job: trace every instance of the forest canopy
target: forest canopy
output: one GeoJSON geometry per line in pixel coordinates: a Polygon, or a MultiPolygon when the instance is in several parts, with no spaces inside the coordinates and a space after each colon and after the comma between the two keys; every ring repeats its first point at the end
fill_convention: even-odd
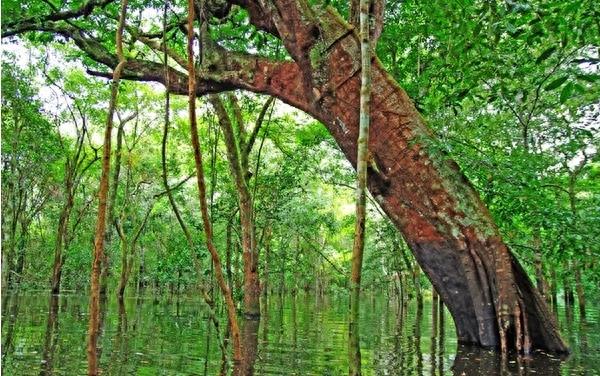
{"type": "MultiPolygon", "coordinates": [[[[201,294],[208,306],[230,304],[247,316],[260,316],[260,295],[310,293],[318,295],[347,295],[352,261],[360,86],[360,54],[355,1],[216,0],[192,2],[194,12],[184,1],[2,1],[2,287],[8,289],[89,292],[95,233],[102,246],[99,281],[101,294],[201,294]],[[106,184],[104,229],[97,234],[103,180],[106,184]]],[[[373,72],[371,122],[367,167],[369,184],[361,289],[421,301],[433,287],[455,317],[462,315],[473,324],[457,324],[458,340],[497,347],[503,340],[504,319],[519,338],[521,317],[533,338],[533,346],[558,351],[566,350],[555,328],[546,329],[530,321],[547,315],[545,305],[556,308],[560,297],[585,317],[586,301],[600,293],[600,155],[600,10],[595,1],[374,1],[370,11],[373,72]],[[475,303],[453,302],[450,284],[495,305],[494,320],[478,332],[470,326],[489,319],[490,313],[475,303]],[[472,276],[484,269],[486,278],[476,289],[472,276]],[[480,261],[464,261],[458,254],[466,249],[480,261]],[[539,299],[534,308],[524,309],[529,296],[539,299]]]]}

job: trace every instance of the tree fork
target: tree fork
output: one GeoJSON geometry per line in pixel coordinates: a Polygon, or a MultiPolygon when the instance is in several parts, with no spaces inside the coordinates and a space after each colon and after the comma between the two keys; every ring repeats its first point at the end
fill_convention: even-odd
{"type": "MultiPolygon", "coordinates": [[[[369,190],[395,225],[403,234],[416,259],[435,286],[455,320],[459,342],[497,348],[500,344],[499,318],[510,327],[507,334],[514,333],[513,310],[520,296],[525,303],[521,310],[526,317],[532,347],[555,352],[567,352],[568,348],[560,337],[555,321],[525,272],[509,251],[483,202],[457,166],[440,148],[435,137],[415,108],[410,98],[389,75],[376,58],[372,62],[373,85],[369,149],[373,162],[367,169],[369,190]]],[[[269,1],[239,0],[238,4],[249,12],[250,22],[260,29],[281,38],[293,61],[277,61],[241,53],[232,54],[214,43],[203,41],[203,65],[210,66],[212,70],[189,70],[197,95],[239,89],[268,94],[304,111],[324,123],[348,159],[356,165],[358,111],[348,111],[349,107],[359,109],[359,65],[356,60],[359,42],[354,31],[332,7],[310,7],[305,0],[273,0],[269,1]]],[[[48,22],[29,26],[12,34],[34,30],[53,32],[70,38],[93,59],[113,68],[118,62],[98,41],[67,26],[48,22]]],[[[131,80],[164,82],[163,64],[132,58],[127,64],[123,77],[131,80]]],[[[189,94],[185,74],[169,68],[169,89],[172,93],[189,94]]],[[[106,77],[108,73],[89,72],[106,77]]]]}
{"type": "Polygon", "coordinates": [[[225,299],[231,334],[233,349],[233,361],[239,364],[242,360],[242,349],[240,339],[240,334],[235,307],[230,288],[226,284],[223,274],[221,261],[213,241],[212,230],[212,225],[210,221],[206,196],[206,184],[204,178],[204,172],[202,158],[202,152],[200,147],[199,140],[196,117],[196,87],[193,44],[194,36],[194,30],[193,26],[195,17],[194,6],[194,0],[188,0],[187,48],[188,60],[188,106],[190,126],[191,140],[194,152],[194,157],[201,212],[207,247],[211,255],[215,271],[217,282],[225,299]]]}
{"type": "MultiPolygon", "coordinates": [[[[228,115],[221,99],[218,95],[209,95],[209,100],[218,118],[224,137],[231,174],[235,184],[238,196],[242,241],[244,276],[244,315],[250,318],[260,317],[260,284],[258,272],[258,255],[256,251],[255,229],[254,222],[253,201],[248,186],[246,178],[246,172],[242,164],[243,159],[238,146],[242,146],[240,140],[236,140],[231,120],[228,115]]],[[[240,114],[238,117],[238,126],[241,130],[243,126],[240,114]]]]}

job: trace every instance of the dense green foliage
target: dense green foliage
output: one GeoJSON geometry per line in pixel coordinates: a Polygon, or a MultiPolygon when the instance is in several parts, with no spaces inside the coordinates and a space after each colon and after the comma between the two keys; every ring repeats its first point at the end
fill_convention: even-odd
{"type": "MultiPolygon", "coordinates": [[[[600,284],[600,157],[599,12],[595,1],[471,2],[451,5],[435,0],[424,2],[388,1],[384,32],[377,46],[378,56],[413,99],[441,140],[437,146],[455,159],[483,197],[509,245],[534,277],[538,271],[553,291],[582,285],[586,293],[595,294],[600,284]]],[[[17,282],[22,288],[47,288],[51,275],[60,214],[66,198],[63,186],[80,137],[84,137],[83,151],[69,227],[62,284],[64,289],[85,291],[88,284],[99,170],[97,159],[109,92],[105,80],[88,76],[76,62],[83,53],[55,33],[31,32],[15,43],[17,55],[4,54],[2,72],[2,212],[3,283],[17,282]],[[30,60],[22,64],[26,50],[32,51],[30,60]]],[[[349,272],[354,220],[352,202],[354,172],[323,126],[278,102],[268,112],[250,156],[250,189],[253,195],[261,274],[270,292],[306,290],[319,293],[345,291],[349,272]]],[[[124,128],[119,181],[107,248],[111,271],[111,287],[115,286],[120,266],[120,244],[115,227],[121,225],[127,237],[133,236],[149,214],[135,250],[132,287],[175,292],[195,289],[198,274],[211,275],[209,256],[203,245],[190,250],[161,186],[161,148],[165,95],[159,86],[128,82],[121,85],[117,121],[124,128]],[[191,253],[199,254],[204,269],[195,269],[191,253]]],[[[227,162],[223,137],[211,108],[200,98],[200,124],[212,219],[221,256],[232,271],[235,295],[240,301],[243,276],[237,198],[227,162]]],[[[414,295],[425,282],[404,242],[378,208],[370,201],[363,279],[364,288],[414,295]]],[[[188,179],[194,171],[184,99],[172,97],[172,127],[167,146],[168,177],[178,204],[195,240],[203,237],[193,181],[188,179]]],[[[279,42],[248,24],[246,12],[235,7],[228,18],[211,26],[211,32],[229,48],[286,58],[279,42]]],[[[117,8],[113,2],[104,9],[108,16],[93,15],[76,21],[78,28],[95,30],[95,37],[108,52],[114,49],[113,33],[117,8]]],[[[160,32],[162,24],[147,14],[162,12],[162,2],[132,1],[130,12],[149,33],[160,32]]],[[[3,2],[3,25],[26,14],[39,16],[49,13],[48,2],[3,2]]],[[[244,122],[254,123],[266,98],[237,92],[244,122]]],[[[154,53],[140,42],[128,45],[129,57],[154,53]]],[[[169,47],[183,55],[184,41],[172,29],[169,47]]],[[[175,22],[186,13],[174,3],[169,22],[175,22]]],[[[85,56],[82,63],[92,70],[105,69],[85,56]]],[[[75,10],[82,2],[72,1],[68,6],[75,10]]],[[[331,3],[345,13],[346,4],[331,3]]],[[[228,112],[234,117],[235,109],[228,101],[228,112]]]]}

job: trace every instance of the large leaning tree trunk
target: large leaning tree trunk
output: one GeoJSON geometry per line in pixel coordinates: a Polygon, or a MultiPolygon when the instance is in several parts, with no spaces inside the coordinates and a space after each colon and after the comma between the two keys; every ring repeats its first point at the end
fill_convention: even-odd
{"type": "MultiPolygon", "coordinates": [[[[558,352],[568,351],[558,332],[554,319],[523,269],[507,248],[481,199],[455,163],[436,147],[435,138],[403,89],[396,83],[375,57],[372,62],[372,91],[368,178],[368,189],[404,236],[416,258],[430,279],[454,318],[460,342],[486,346],[510,348],[527,351],[529,347],[558,352]]],[[[242,53],[226,51],[204,35],[201,65],[195,71],[198,95],[240,89],[271,95],[306,112],[324,123],[350,161],[355,165],[357,145],[360,89],[360,47],[356,31],[330,7],[310,6],[306,0],[233,0],[247,10],[252,24],[262,31],[281,39],[292,61],[277,61],[242,53]]],[[[60,17],[3,25],[3,36],[35,30],[56,33],[71,39],[93,59],[110,67],[115,67],[119,60],[101,44],[62,21],[60,17]]],[[[170,68],[167,81],[161,63],[133,58],[126,62],[123,79],[163,82],[172,93],[187,94],[187,76],[178,69],[170,68]]],[[[172,61],[186,61],[171,51],[172,61]]],[[[109,72],[89,72],[106,78],[109,72]]],[[[141,41],[151,48],[153,43],[141,41]]]]}

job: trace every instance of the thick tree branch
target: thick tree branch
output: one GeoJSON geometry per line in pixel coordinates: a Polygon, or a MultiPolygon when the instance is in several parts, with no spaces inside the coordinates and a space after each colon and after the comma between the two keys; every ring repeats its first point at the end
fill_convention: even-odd
{"type": "Polygon", "coordinates": [[[279,38],[279,32],[277,28],[258,1],[254,0],[232,0],[231,3],[237,5],[247,10],[249,15],[251,24],[252,24],[260,30],[267,32],[279,38]]]}

